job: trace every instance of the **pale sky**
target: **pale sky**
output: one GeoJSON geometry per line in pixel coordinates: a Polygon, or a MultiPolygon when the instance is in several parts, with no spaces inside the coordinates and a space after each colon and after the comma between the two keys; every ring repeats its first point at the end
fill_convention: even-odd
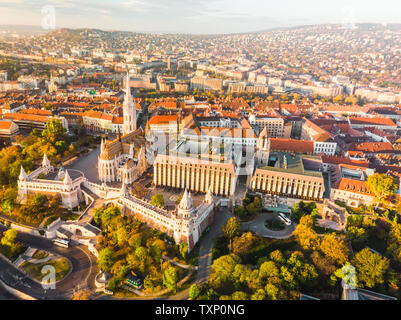
{"type": "Polygon", "coordinates": [[[282,0],[135,0],[0,0],[0,24],[36,25],[40,26],[43,19],[42,9],[46,6],[54,6],[56,15],[56,27],[79,28],[83,27],[127,31],[171,33],[229,33],[258,31],[271,28],[303,25],[333,23],[358,23],[362,22],[385,23],[401,23],[401,0],[395,0],[282,0]]]}

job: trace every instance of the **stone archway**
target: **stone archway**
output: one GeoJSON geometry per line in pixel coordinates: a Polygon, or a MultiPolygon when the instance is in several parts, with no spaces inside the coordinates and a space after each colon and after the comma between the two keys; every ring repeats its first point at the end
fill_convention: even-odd
{"type": "Polygon", "coordinates": [[[77,236],[81,236],[82,238],[83,235],[81,230],[79,229],[75,229],[75,235],[77,236]]]}

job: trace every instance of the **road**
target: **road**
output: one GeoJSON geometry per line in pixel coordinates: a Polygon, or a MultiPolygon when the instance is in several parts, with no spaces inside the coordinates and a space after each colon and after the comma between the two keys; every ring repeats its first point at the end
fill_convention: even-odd
{"type": "MultiPolygon", "coordinates": [[[[40,284],[28,278],[16,268],[4,260],[0,258],[0,278],[11,286],[23,292],[39,299],[68,299],[76,289],[82,289],[86,287],[93,289],[95,288],[94,281],[95,277],[98,272],[98,268],[96,262],[96,258],[89,252],[85,246],[81,246],[71,245],[70,248],[63,248],[53,245],[52,241],[25,233],[19,232],[17,238],[18,241],[26,245],[57,254],[65,257],[69,259],[72,265],[72,270],[71,274],[57,284],[55,290],[49,290],[45,291],[40,284]],[[24,281],[18,281],[18,278],[24,278],[24,281]]],[[[6,228],[0,225],[0,233],[4,232],[6,228]]]]}
{"type": "Polygon", "coordinates": [[[18,300],[18,299],[9,293],[4,289],[1,286],[0,288],[0,301],[3,300],[18,300]]]}
{"type": "Polygon", "coordinates": [[[278,215],[275,213],[265,213],[267,214],[262,214],[255,218],[254,220],[241,224],[241,230],[246,231],[251,231],[256,234],[260,236],[268,238],[281,239],[286,239],[291,237],[296,227],[297,226],[293,222],[291,226],[285,226],[285,229],[281,231],[273,231],[266,228],[264,224],[265,221],[272,218],[278,215]]]}
{"type": "Polygon", "coordinates": [[[198,271],[196,281],[196,283],[200,284],[206,282],[208,282],[210,273],[212,256],[213,243],[215,239],[223,235],[222,228],[226,223],[232,215],[231,211],[227,208],[222,208],[218,213],[215,220],[208,233],[201,239],[200,246],[198,265],[198,271]]]}

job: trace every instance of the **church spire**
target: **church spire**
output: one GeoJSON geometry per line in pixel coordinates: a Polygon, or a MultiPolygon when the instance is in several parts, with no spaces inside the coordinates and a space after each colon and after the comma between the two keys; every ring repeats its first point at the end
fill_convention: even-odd
{"type": "Polygon", "coordinates": [[[104,145],[105,147],[104,143],[104,139],[102,137],[101,142],[101,148],[100,153],[102,154],[104,151],[104,145]]]}
{"type": "Polygon", "coordinates": [[[123,115],[124,123],[123,128],[124,126],[123,134],[125,135],[130,133],[136,130],[136,99],[132,97],[131,93],[130,82],[130,76],[128,67],[127,65],[126,85],[126,89],[124,102],[123,107],[123,115]]]}

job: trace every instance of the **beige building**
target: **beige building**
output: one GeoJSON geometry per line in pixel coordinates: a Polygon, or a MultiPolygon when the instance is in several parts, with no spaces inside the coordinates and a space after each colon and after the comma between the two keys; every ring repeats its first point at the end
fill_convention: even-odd
{"type": "Polygon", "coordinates": [[[251,189],[254,191],[275,195],[306,200],[321,201],[325,190],[323,177],[321,171],[322,162],[320,157],[301,155],[292,153],[278,152],[274,152],[269,155],[268,165],[263,167],[257,168],[254,174],[251,184],[251,189]]]}
{"type": "Polygon", "coordinates": [[[161,186],[171,187],[179,189],[188,189],[194,192],[201,192],[205,193],[211,190],[215,195],[224,196],[230,196],[234,195],[236,183],[236,177],[234,163],[222,163],[215,161],[211,161],[204,159],[200,159],[183,156],[172,156],[159,154],[156,158],[154,164],[154,185],[161,186]]]}
{"type": "Polygon", "coordinates": [[[195,77],[191,79],[190,85],[191,89],[195,89],[202,90],[202,91],[207,90],[222,91],[223,87],[223,80],[221,79],[210,78],[202,77],[195,77]]]}
{"type": "Polygon", "coordinates": [[[291,125],[286,127],[284,119],[279,117],[275,117],[259,115],[251,114],[249,118],[249,123],[253,128],[257,128],[260,132],[266,129],[267,131],[268,137],[273,138],[283,138],[291,134],[291,125]]]}

